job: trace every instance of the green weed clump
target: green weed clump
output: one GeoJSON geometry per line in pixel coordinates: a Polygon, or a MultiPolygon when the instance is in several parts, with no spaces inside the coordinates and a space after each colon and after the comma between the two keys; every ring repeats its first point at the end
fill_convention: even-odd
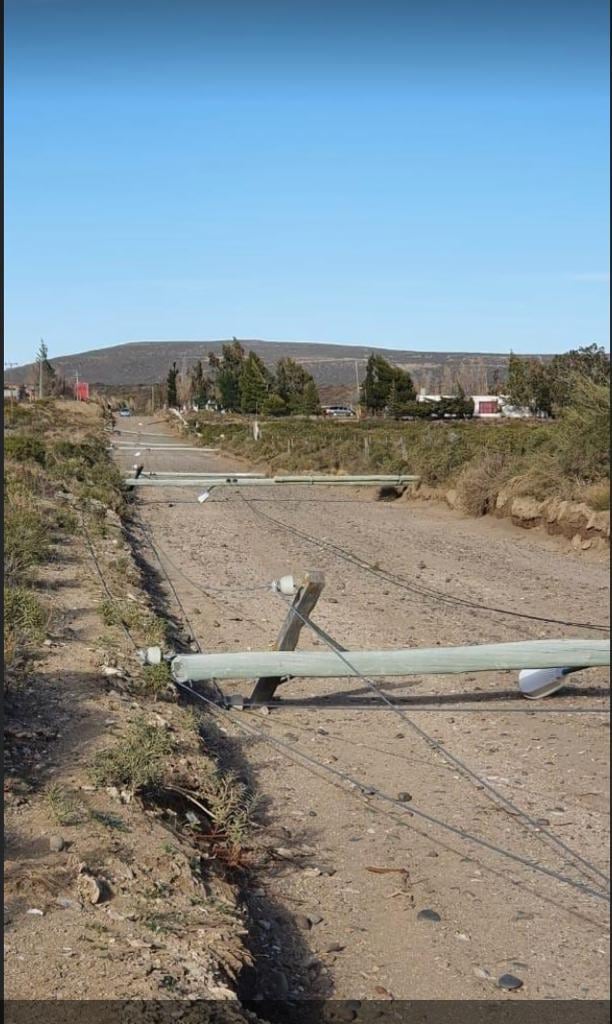
{"type": "Polygon", "coordinates": [[[19,463],[30,462],[35,462],[44,467],[46,459],[46,451],[44,443],[38,438],[31,434],[15,434],[6,437],[4,443],[4,451],[5,459],[11,459],[19,463]]]}
{"type": "Polygon", "coordinates": [[[148,724],[142,719],[132,725],[123,739],[119,740],[114,746],[99,752],[95,757],[90,772],[92,780],[97,786],[115,786],[133,793],[142,788],[160,784],[164,776],[168,756],[174,749],[173,740],[164,729],[148,724]]]}
{"type": "MultiPolygon", "coordinates": [[[[58,488],[68,491],[78,500],[94,498],[120,512],[124,500],[120,471],[108,456],[106,439],[102,430],[83,432],[81,411],[77,415],[69,403],[46,400],[27,405],[15,405],[5,410],[4,523],[5,622],[4,632],[5,662],[14,675],[17,668],[22,669],[26,658],[43,638],[48,617],[31,589],[40,566],[54,557],[54,544],[76,531],[80,525],[74,510],[59,499],[58,488]]],[[[145,636],[153,636],[156,643],[161,633],[157,620],[151,615],[145,623],[145,636]]]]}
{"type": "Polygon", "coordinates": [[[168,638],[168,623],[160,617],[155,615],[134,601],[114,599],[109,598],[102,601],[99,607],[100,614],[105,625],[127,627],[130,631],[138,634],[142,641],[150,645],[157,645],[162,646],[168,638]]]}
{"type": "Polygon", "coordinates": [[[46,795],[48,809],[56,822],[63,826],[71,826],[80,824],[87,820],[89,814],[83,803],[75,793],[58,784],[52,784],[48,789],[46,795]]]}
{"type": "Polygon", "coordinates": [[[16,666],[20,658],[27,654],[36,645],[42,643],[49,621],[49,613],[45,610],[31,590],[21,586],[8,586],[4,585],[4,611],[3,632],[5,669],[10,670],[16,666]]]}
{"type": "Polygon", "coordinates": [[[168,662],[163,661],[159,664],[155,665],[148,665],[143,668],[141,677],[135,684],[135,689],[144,695],[159,699],[170,691],[172,682],[170,670],[168,662]]]}

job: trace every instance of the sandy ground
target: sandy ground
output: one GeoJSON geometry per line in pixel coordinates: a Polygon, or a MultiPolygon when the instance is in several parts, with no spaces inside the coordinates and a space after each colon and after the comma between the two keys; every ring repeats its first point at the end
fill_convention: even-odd
{"type": "MultiPolygon", "coordinates": [[[[287,850],[274,871],[263,873],[249,897],[262,957],[279,994],[331,995],[341,999],[430,998],[455,999],[592,999],[608,997],[608,903],[601,898],[608,846],[608,676],[602,669],[571,676],[571,686],[536,705],[523,700],[510,673],[378,681],[401,709],[391,712],[361,680],[306,680],[288,683],[277,709],[228,712],[226,730],[239,737],[239,722],[262,733],[243,742],[243,753],[254,775],[269,833],[287,850]],[[483,781],[540,823],[536,829],[494,797],[483,781]],[[504,994],[496,984],[503,974],[516,975],[523,987],[504,994]],[[461,759],[483,782],[463,773],[448,755],[461,759]],[[394,798],[404,794],[401,807],[387,802],[371,788],[394,798]],[[362,790],[330,772],[350,772],[362,790]],[[575,861],[555,840],[570,846],[586,863],[575,861]],[[318,763],[298,764],[300,750],[318,763]],[[505,854],[533,862],[535,870],[505,854]],[[464,833],[493,845],[486,849],[464,833]]],[[[286,573],[323,570],[327,582],[313,618],[345,648],[446,645],[555,637],[604,637],[602,632],[469,607],[455,599],[568,622],[606,624],[608,616],[608,564],[577,554],[562,542],[490,521],[468,520],[440,505],[375,501],[372,491],[304,487],[270,492],[217,489],[205,504],[197,503],[198,488],[141,489],[137,498],[141,519],[151,530],[200,642],[207,651],[266,649],[273,643],[287,608],[275,593],[257,588],[286,573]],[[320,541],[330,542],[371,565],[396,574],[406,583],[391,583],[343,559],[320,541]],[[422,593],[425,587],[444,593],[446,599],[422,593]],[[289,532],[287,525],[309,535],[310,541],[289,532]]],[[[147,452],[143,446],[162,439],[125,433],[147,469],[245,469],[226,455],[147,452]]],[[[118,421],[119,429],[170,432],[162,423],[118,421]]],[[[299,646],[319,649],[322,642],[305,629],[299,646]]],[[[248,683],[226,683],[225,693],[249,695],[248,683]]],[[[136,459],[129,453],[116,456],[127,469],[136,459]]]]}

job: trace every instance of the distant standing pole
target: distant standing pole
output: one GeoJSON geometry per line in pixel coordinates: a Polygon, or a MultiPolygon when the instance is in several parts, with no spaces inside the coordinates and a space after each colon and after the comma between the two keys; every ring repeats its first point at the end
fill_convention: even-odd
{"type": "Polygon", "coordinates": [[[44,395],[44,375],[43,371],[44,367],[43,352],[44,341],[41,337],[41,351],[39,361],[39,399],[43,399],[44,395]]]}
{"type": "Polygon", "coordinates": [[[354,363],[356,382],[356,407],[358,407],[360,403],[360,384],[359,377],[358,360],[355,360],[354,363]]]}
{"type": "Polygon", "coordinates": [[[155,409],[155,384],[152,384],[151,389],[151,410],[152,414],[154,413],[155,409]]]}

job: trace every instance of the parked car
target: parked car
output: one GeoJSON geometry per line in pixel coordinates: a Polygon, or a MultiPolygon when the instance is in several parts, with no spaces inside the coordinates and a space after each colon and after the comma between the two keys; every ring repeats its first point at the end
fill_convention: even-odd
{"type": "Polygon", "coordinates": [[[325,408],[324,411],[325,415],[336,418],[340,418],[355,417],[355,411],[350,406],[341,406],[330,406],[325,408]]]}
{"type": "Polygon", "coordinates": [[[122,417],[130,417],[132,412],[128,409],[122,409],[120,410],[119,411],[119,415],[122,417]]]}

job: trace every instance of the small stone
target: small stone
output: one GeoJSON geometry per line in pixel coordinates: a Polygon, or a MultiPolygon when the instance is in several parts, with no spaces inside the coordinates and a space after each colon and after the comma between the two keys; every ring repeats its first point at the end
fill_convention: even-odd
{"type": "Polygon", "coordinates": [[[49,848],[51,852],[58,852],[62,851],[65,847],[65,841],[61,835],[52,835],[49,839],[49,848]]]}
{"type": "Polygon", "coordinates": [[[328,731],[323,728],[319,727],[316,731],[318,735],[326,736],[329,735],[328,731]]]}
{"type": "Polygon", "coordinates": [[[309,930],[311,927],[311,923],[309,917],[303,914],[296,914],[294,919],[297,926],[304,930],[309,930]]]}
{"type": "Polygon", "coordinates": [[[44,912],[40,909],[36,908],[31,908],[26,911],[27,915],[38,916],[44,916],[44,912]]]}
{"type": "Polygon", "coordinates": [[[311,926],[315,926],[323,921],[323,917],[315,912],[311,914],[307,914],[308,921],[309,921],[311,926]]]}
{"type": "Polygon", "coordinates": [[[83,900],[91,903],[95,905],[103,901],[105,894],[105,888],[104,884],[92,875],[85,873],[79,875],[77,886],[79,894],[83,900]]]}
{"type": "Polygon", "coordinates": [[[503,975],[498,979],[497,984],[499,988],[510,991],[514,991],[523,987],[523,982],[520,978],[508,973],[503,975]]]}
{"type": "Polygon", "coordinates": [[[435,911],[431,909],[427,908],[422,910],[418,912],[417,916],[417,920],[426,921],[433,923],[437,923],[441,921],[440,915],[435,911]]]}
{"type": "Polygon", "coordinates": [[[475,976],[484,980],[490,980],[491,976],[490,972],[486,969],[479,967],[474,967],[473,972],[475,976]]]}
{"type": "Polygon", "coordinates": [[[346,947],[342,944],[338,943],[334,943],[327,947],[326,946],[325,953],[335,953],[342,952],[346,947]]]}
{"type": "Polygon", "coordinates": [[[400,791],[398,795],[397,799],[402,802],[410,802],[412,799],[412,794],[405,791],[400,791]]]}
{"type": "Polygon", "coordinates": [[[395,738],[397,739],[401,739],[405,738],[405,734],[401,732],[399,732],[395,734],[395,738]]]}

